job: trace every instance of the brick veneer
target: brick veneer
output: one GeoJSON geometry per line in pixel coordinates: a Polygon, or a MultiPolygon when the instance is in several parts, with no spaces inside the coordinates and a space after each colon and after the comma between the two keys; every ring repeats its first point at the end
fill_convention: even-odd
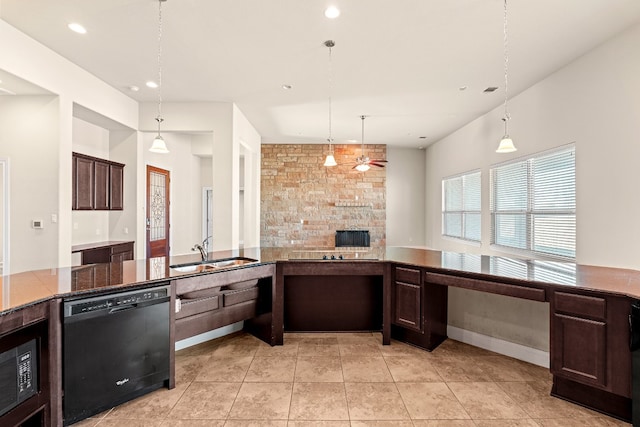
{"type": "MultiPolygon", "coordinates": [[[[334,145],[334,155],[339,165],[334,167],[324,167],[323,163],[328,151],[328,145],[310,144],[263,144],[261,148],[262,161],[261,192],[261,247],[303,246],[308,247],[334,247],[336,230],[353,228],[369,230],[372,247],[384,246],[386,238],[386,169],[374,167],[363,174],[352,169],[355,158],[361,154],[361,145],[334,145]]],[[[386,145],[365,145],[366,154],[373,159],[386,159],[386,145]]]]}

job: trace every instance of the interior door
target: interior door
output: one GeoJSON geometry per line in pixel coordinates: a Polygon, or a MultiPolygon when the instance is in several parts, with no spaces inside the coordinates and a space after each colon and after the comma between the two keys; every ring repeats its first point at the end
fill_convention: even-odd
{"type": "Polygon", "coordinates": [[[146,225],[147,235],[146,239],[147,249],[146,254],[147,258],[162,257],[168,257],[170,248],[169,235],[170,220],[169,216],[170,200],[170,172],[153,166],[147,165],[147,212],[146,225]]]}

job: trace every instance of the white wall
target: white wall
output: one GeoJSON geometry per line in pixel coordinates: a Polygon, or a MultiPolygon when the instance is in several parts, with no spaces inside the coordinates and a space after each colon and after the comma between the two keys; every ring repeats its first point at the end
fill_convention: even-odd
{"type": "Polygon", "coordinates": [[[232,187],[233,195],[233,211],[232,221],[234,232],[232,236],[233,248],[237,248],[241,239],[244,247],[258,247],[260,243],[260,194],[261,160],[260,152],[261,148],[261,137],[240,110],[234,104],[233,109],[233,155],[234,163],[232,187]],[[241,185],[243,189],[242,198],[242,204],[240,204],[240,189],[241,185]],[[240,155],[243,156],[243,168],[240,169],[240,155]],[[242,214],[239,213],[242,208],[242,214]]]}
{"type": "MultiPolygon", "coordinates": [[[[0,157],[9,159],[11,163],[9,182],[10,214],[10,243],[11,273],[56,266],[58,262],[58,226],[50,220],[52,214],[57,215],[59,210],[58,173],[58,147],[57,142],[59,105],[58,98],[53,96],[0,96],[0,157]],[[32,229],[32,220],[43,220],[44,229],[32,229]]],[[[71,207],[69,198],[69,212],[71,207]]]]}
{"type": "Polygon", "coordinates": [[[386,194],[386,242],[387,246],[425,246],[425,224],[423,220],[425,216],[425,156],[422,150],[410,148],[402,148],[387,146],[387,153],[386,182],[387,189],[386,194]]]}
{"type": "MultiPolygon", "coordinates": [[[[192,137],[187,134],[175,132],[163,132],[162,135],[170,151],[169,154],[152,153],[145,149],[143,153],[144,166],[142,168],[143,177],[142,181],[146,183],[146,166],[149,165],[170,171],[170,256],[190,253],[194,244],[201,241],[201,183],[200,158],[192,154],[191,147],[192,137]]],[[[144,147],[150,146],[156,134],[147,132],[144,136],[144,147]]],[[[139,196],[139,204],[145,204],[146,195],[139,196]]],[[[147,242],[146,237],[139,242],[147,242]]]]}
{"type": "MultiPolygon", "coordinates": [[[[32,148],[32,152],[46,160],[44,167],[32,174],[32,168],[23,170],[24,163],[10,158],[12,166],[11,195],[12,205],[24,205],[29,203],[20,199],[32,197],[29,180],[13,180],[13,174],[37,176],[40,188],[52,187],[38,206],[37,210],[46,210],[47,220],[54,212],[57,216],[57,224],[50,223],[37,241],[44,244],[37,251],[42,255],[34,256],[33,242],[26,240],[17,240],[21,244],[16,246],[12,235],[11,253],[12,273],[26,270],[71,265],[72,227],[71,205],[72,199],[71,154],[72,150],[73,106],[76,103],[133,129],[137,128],[138,104],[114,88],[12,27],[0,19],[0,68],[57,95],[55,112],[52,106],[52,123],[46,123],[49,128],[40,127],[37,131],[47,132],[46,139],[32,148]],[[49,197],[56,197],[56,204],[48,204],[49,197]],[[55,242],[56,247],[52,249],[50,239],[55,242]]],[[[18,238],[22,238],[22,226],[19,221],[24,221],[25,216],[16,216],[12,214],[10,228],[17,231],[18,238]]],[[[23,115],[15,119],[36,128],[34,112],[22,110],[23,115]]],[[[20,150],[21,139],[12,139],[6,143],[12,145],[11,150],[20,150]]]]}
{"type": "MultiPolygon", "coordinates": [[[[214,237],[210,250],[228,249],[232,247],[231,234],[232,215],[230,209],[232,197],[231,181],[233,160],[232,155],[232,104],[226,103],[163,103],[163,132],[204,132],[212,136],[212,157],[215,165],[211,181],[214,197],[214,237]]],[[[140,105],[140,130],[154,132],[156,126],[157,105],[153,103],[145,103],[140,105]]],[[[151,139],[147,139],[144,145],[145,153],[151,143],[151,139]]],[[[172,156],[175,151],[171,146],[170,141],[166,141],[172,156]]],[[[144,170],[140,178],[144,182],[144,170]]],[[[138,167],[144,169],[144,164],[138,167]]],[[[199,240],[193,240],[192,245],[199,240]]],[[[140,224],[144,219],[139,219],[140,224]]]]}
{"type": "Polygon", "coordinates": [[[144,226],[137,224],[137,213],[138,209],[137,196],[137,172],[136,168],[138,156],[138,132],[130,130],[111,130],[109,134],[109,160],[124,164],[123,201],[123,211],[109,211],[109,240],[122,241],[129,241],[134,240],[134,259],[144,257],[144,241],[136,241],[137,232],[137,228],[144,226]]]}
{"type": "MultiPolygon", "coordinates": [[[[637,243],[640,238],[640,198],[635,193],[635,184],[640,181],[640,145],[638,141],[640,130],[640,55],[636,52],[640,42],[640,24],[575,61],[509,101],[511,116],[509,132],[519,150],[513,154],[499,155],[494,151],[503,132],[501,107],[481,117],[442,140],[428,147],[426,155],[426,187],[427,201],[426,224],[427,245],[440,250],[489,254],[501,254],[489,247],[490,226],[489,209],[489,170],[491,165],[574,142],[576,147],[577,213],[577,263],[640,269],[637,243]],[[483,218],[481,247],[441,237],[441,182],[443,177],[474,169],[482,170],[483,218]]],[[[449,324],[457,327],[544,350],[548,348],[548,308],[545,304],[451,289],[450,293],[449,324]]]]}

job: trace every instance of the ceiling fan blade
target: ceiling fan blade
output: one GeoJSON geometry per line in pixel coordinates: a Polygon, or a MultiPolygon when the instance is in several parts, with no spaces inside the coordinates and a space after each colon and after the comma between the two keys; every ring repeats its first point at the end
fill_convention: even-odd
{"type": "Polygon", "coordinates": [[[379,159],[371,159],[370,162],[385,163],[389,162],[387,161],[389,160],[379,159]]]}
{"type": "Polygon", "coordinates": [[[374,166],[380,167],[384,168],[385,166],[385,165],[370,161],[369,164],[369,165],[374,166]]]}

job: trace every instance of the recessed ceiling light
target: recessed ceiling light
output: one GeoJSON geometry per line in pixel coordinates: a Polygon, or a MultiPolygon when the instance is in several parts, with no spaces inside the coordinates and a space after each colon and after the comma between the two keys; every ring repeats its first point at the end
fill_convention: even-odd
{"type": "Polygon", "coordinates": [[[68,28],[73,31],[80,34],[85,34],[88,32],[87,31],[81,24],[75,23],[70,23],[69,25],[68,23],[68,28]]]}
{"type": "Polygon", "coordinates": [[[459,87],[459,91],[464,91],[468,88],[466,87],[468,86],[464,85],[459,87]]]}
{"type": "Polygon", "coordinates": [[[152,81],[147,81],[146,84],[147,87],[155,89],[156,88],[158,88],[158,84],[156,82],[152,81]]]}
{"type": "Polygon", "coordinates": [[[329,6],[324,12],[325,17],[330,18],[328,19],[333,19],[337,18],[340,14],[340,10],[335,6],[329,6]]]}
{"type": "Polygon", "coordinates": [[[292,89],[292,86],[287,84],[283,84],[282,87],[283,89],[288,90],[292,89]]]}
{"type": "Polygon", "coordinates": [[[420,136],[419,139],[427,139],[427,137],[425,136],[420,136]]]}
{"type": "Polygon", "coordinates": [[[483,92],[488,93],[496,91],[498,88],[499,87],[492,86],[491,87],[487,87],[483,92]]]}
{"type": "Polygon", "coordinates": [[[135,85],[130,85],[132,86],[128,86],[128,88],[130,91],[135,92],[139,91],[140,88],[139,87],[135,85]]]}

